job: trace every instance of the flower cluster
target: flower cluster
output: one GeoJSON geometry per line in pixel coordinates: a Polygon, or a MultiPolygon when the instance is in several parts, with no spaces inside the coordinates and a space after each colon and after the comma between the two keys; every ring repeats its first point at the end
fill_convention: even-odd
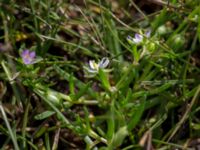
{"type": "Polygon", "coordinates": [[[131,46],[132,53],[134,61],[133,63],[137,65],[140,60],[141,59],[145,56],[147,56],[151,54],[155,49],[155,44],[149,40],[148,39],[150,38],[151,34],[151,30],[147,30],[146,32],[142,33],[143,32],[139,33],[137,33],[133,36],[135,37],[128,36],[127,39],[128,42],[131,46]]]}

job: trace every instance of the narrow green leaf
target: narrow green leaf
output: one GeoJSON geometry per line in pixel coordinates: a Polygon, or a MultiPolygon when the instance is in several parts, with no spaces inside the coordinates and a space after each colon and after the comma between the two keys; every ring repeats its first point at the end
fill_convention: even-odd
{"type": "Polygon", "coordinates": [[[109,81],[108,76],[102,69],[99,69],[99,76],[101,81],[104,88],[109,91],[111,88],[109,81]]]}
{"type": "Polygon", "coordinates": [[[113,136],[111,144],[109,145],[110,149],[114,149],[120,146],[125,138],[128,134],[127,126],[126,126],[119,128],[120,129],[116,132],[117,133],[113,135],[115,136],[113,136]]]}
{"type": "Polygon", "coordinates": [[[41,137],[45,132],[46,134],[47,128],[48,130],[48,125],[41,125],[36,131],[33,136],[34,138],[38,138],[41,137]]]}
{"type": "Polygon", "coordinates": [[[107,131],[107,137],[108,141],[112,141],[111,140],[114,134],[115,130],[115,112],[114,103],[112,100],[112,102],[109,113],[108,114],[109,119],[107,121],[108,130],[107,131]]]}
{"type": "Polygon", "coordinates": [[[74,79],[72,74],[70,74],[69,81],[69,89],[71,94],[75,94],[75,88],[74,83],[74,79]]]}
{"type": "Polygon", "coordinates": [[[153,89],[150,91],[149,92],[150,95],[158,94],[166,90],[172,86],[174,85],[170,83],[167,83],[157,88],[153,89]]]}
{"type": "Polygon", "coordinates": [[[74,95],[74,100],[77,100],[86,93],[91,86],[91,82],[88,83],[81,87],[79,91],[77,91],[79,92],[74,95]]]}
{"type": "Polygon", "coordinates": [[[140,54],[138,53],[137,46],[135,45],[133,45],[132,50],[134,61],[136,64],[137,64],[140,58],[140,54]]]}
{"type": "Polygon", "coordinates": [[[133,79],[135,75],[135,70],[134,70],[132,65],[129,65],[129,67],[126,71],[126,73],[125,71],[118,82],[117,81],[116,88],[119,89],[123,88],[128,85],[129,85],[129,84],[133,79]]]}
{"type": "Polygon", "coordinates": [[[142,96],[144,97],[140,100],[140,103],[136,110],[134,111],[133,111],[132,115],[128,124],[128,130],[130,131],[139,123],[140,119],[141,118],[143,113],[145,109],[146,100],[146,96],[142,96]]]}
{"type": "Polygon", "coordinates": [[[54,114],[56,113],[53,111],[45,111],[39,114],[34,117],[36,120],[42,120],[47,118],[53,115],[54,114]]]}

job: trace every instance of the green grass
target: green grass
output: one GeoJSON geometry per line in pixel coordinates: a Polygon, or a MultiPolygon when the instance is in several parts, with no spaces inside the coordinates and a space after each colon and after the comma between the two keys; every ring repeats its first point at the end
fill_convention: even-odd
{"type": "Polygon", "coordinates": [[[159,150],[182,149],[191,149],[198,146],[190,144],[196,142],[200,135],[199,100],[200,83],[199,79],[200,71],[199,67],[200,23],[200,4],[198,0],[184,2],[177,0],[148,2],[143,3],[138,1],[114,1],[110,2],[98,0],[90,0],[69,2],[64,0],[56,1],[39,0],[19,1],[0,1],[0,44],[0,101],[0,149],[47,150],[65,149],[108,150],[138,150],[143,149],[148,150],[152,147],[159,150]],[[25,49],[36,52],[36,56],[30,64],[25,64],[22,55],[25,49]],[[134,42],[136,32],[142,38],[140,42],[134,42]],[[152,31],[149,37],[146,31],[152,31]]]}

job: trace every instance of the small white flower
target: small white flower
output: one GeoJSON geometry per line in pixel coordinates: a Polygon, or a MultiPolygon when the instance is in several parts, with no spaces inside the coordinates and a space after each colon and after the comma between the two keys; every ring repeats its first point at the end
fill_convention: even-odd
{"type": "Polygon", "coordinates": [[[147,30],[149,31],[146,31],[143,37],[143,35],[138,33],[137,33],[133,36],[135,37],[128,36],[127,39],[129,43],[132,43],[137,45],[143,42],[144,41],[144,37],[145,35],[146,38],[150,38],[151,32],[151,30],[147,30]]]}
{"type": "Polygon", "coordinates": [[[108,58],[107,57],[103,57],[105,58],[102,58],[100,62],[96,63],[94,60],[90,60],[89,63],[89,67],[84,67],[88,73],[90,73],[89,77],[90,75],[91,77],[96,75],[99,71],[99,69],[105,69],[108,65],[110,62],[108,58]]]}
{"type": "Polygon", "coordinates": [[[89,70],[87,71],[92,72],[96,72],[96,74],[99,70],[99,68],[103,69],[107,67],[109,63],[109,59],[105,57],[103,58],[102,59],[99,63],[97,63],[93,60],[90,60],[89,63],[89,70]]]}
{"type": "Polygon", "coordinates": [[[136,33],[133,39],[132,39],[135,44],[138,44],[142,42],[143,40],[143,36],[137,33],[136,33]]]}

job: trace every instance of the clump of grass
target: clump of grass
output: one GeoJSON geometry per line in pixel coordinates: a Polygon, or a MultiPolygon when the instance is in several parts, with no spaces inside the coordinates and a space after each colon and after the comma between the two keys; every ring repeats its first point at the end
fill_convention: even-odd
{"type": "Polygon", "coordinates": [[[65,149],[106,149],[110,150],[119,149],[127,150],[132,149],[186,149],[197,147],[198,145],[192,145],[199,137],[199,104],[198,99],[200,87],[199,82],[199,56],[198,52],[199,42],[199,9],[200,5],[198,1],[182,2],[174,0],[173,2],[161,1],[143,2],[126,1],[116,1],[108,2],[91,0],[75,2],[35,1],[15,2],[11,0],[8,3],[0,2],[1,9],[0,42],[1,71],[0,76],[0,96],[1,100],[0,107],[1,118],[0,133],[0,149],[44,149],[48,150],[65,149]],[[155,11],[150,12],[146,10],[147,6],[155,11]]]}

